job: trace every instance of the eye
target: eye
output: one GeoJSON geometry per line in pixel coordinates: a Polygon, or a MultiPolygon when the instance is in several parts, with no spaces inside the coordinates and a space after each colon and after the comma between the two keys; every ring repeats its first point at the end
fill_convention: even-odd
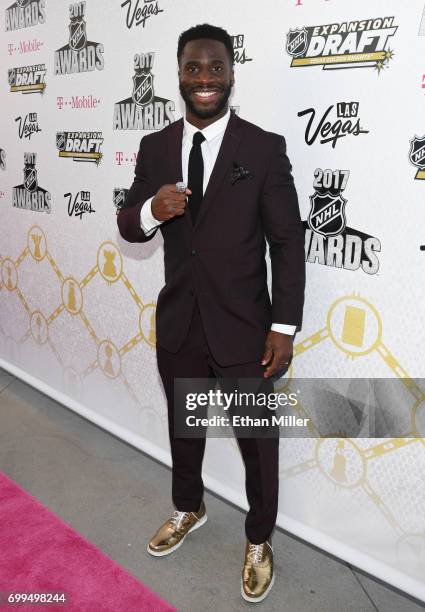
{"type": "Polygon", "coordinates": [[[221,72],[223,70],[223,66],[219,64],[213,66],[213,71],[216,72],[221,72]]]}
{"type": "Polygon", "coordinates": [[[193,73],[197,71],[198,69],[198,67],[197,66],[192,64],[193,65],[188,65],[186,68],[186,72],[193,73]]]}

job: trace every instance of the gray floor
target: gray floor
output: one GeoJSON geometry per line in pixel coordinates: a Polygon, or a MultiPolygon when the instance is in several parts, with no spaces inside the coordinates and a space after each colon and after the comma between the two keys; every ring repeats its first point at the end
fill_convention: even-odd
{"type": "MultiPolygon", "coordinates": [[[[179,551],[169,557],[154,559],[145,552],[147,540],[172,509],[169,497],[170,473],[167,468],[0,369],[0,469],[112,558],[181,611],[195,612],[218,610],[222,612],[252,609],[254,605],[245,603],[240,596],[240,575],[244,542],[242,511],[211,494],[205,495],[209,518],[205,526],[189,536],[179,551]]],[[[425,609],[424,605],[374,578],[282,531],[276,531],[273,541],[275,552],[277,580],[268,598],[255,608],[263,611],[384,612],[413,612],[425,609]]]]}

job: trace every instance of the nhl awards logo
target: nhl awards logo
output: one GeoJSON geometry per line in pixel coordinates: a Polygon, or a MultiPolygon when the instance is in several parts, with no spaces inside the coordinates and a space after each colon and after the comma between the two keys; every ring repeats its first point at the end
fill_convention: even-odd
{"type": "Polygon", "coordinates": [[[103,44],[89,41],[87,37],[85,15],[86,2],[83,1],[74,3],[69,6],[69,15],[70,19],[69,30],[69,39],[68,44],[55,51],[54,60],[54,75],[60,75],[92,71],[96,69],[103,70],[104,66],[104,49],[103,44]]]}
{"type": "Polygon", "coordinates": [[[25,66],[8,69],[8,84],[9,82],[11,92],[19,92],[26,94],[38,93],[43,94],[45,90],[46,86],[45,80],[46,70],[45,64],[36,64],[38,65],[25,66]]]}
{"type": "Polygon", "coordinates": [[[328,170],[317,169],[315,173],[316,177],[314,183],[317,190],[310,198],[311,208],[308,219],[308,224],[311,230],[316,232],[324,236],[334,236],[341,233],[346,228],[345,206],[347,201],[341,194],[347,183],[349,175],[349,170],[338,170],[332,173],[328,170]]]}
{"type": "Polygon", "coordinates": [[[12,199],[14,207],[40,212],[51,213],[51,196],[49,192],[38,185],[37,171],[35,167],[36,161],[36,153],[24,153],[24,179],[23,184],[13,187],[13,195],[12,199]]]}
{"type": "Polygon", "coordinates": [[[133,82],[133,90],[131,96],[119,102],[114,105],[113,130],[160,130],[174,121],[174,114],[175,106],[173,101],[155,96],[154,79],[152,72],[155,53],[154,52],[135,54],[133,64],[134,69],[133,82]]]}
{"type": "Polygon", "coordinates": [[[5,11],[5,31],[12,31],[45,23],[46,16],[45,11],[45,0],[18,0],[5,11]]]}
{"type": "Polygon", "coordinates": [[[116,213],[118,214],[120,208],[123,208],[128,191],[128,189],[126,188],[117,188],[116,186],[113,190],[113,203],[116,208],[116,213]]]}
{"type": "Polygon", "coordinates": [[[336,69],[360,67],[373,67],[380,73],[382,69],[387,67],[394,54],[388,47],[389,39],[395,35],[397,28],[394,24],[394,17],[383,17],[373,19],[330,24],[292,29],[287,33],[286,48],[287,53],[292,57],[291,67],[298,67],[322,65],[324,69],[336,69]]]}
{"type": "Polygon", "coordinates": [[[415,176],[415,180],[425,180],[425,137],[417,137],[416,134],[410,142],[409,161],[418,169],[415,176]]]}
{"type": "Polygon", "coordinates": [[[103,137],[102,132],[58,132],[56,135],[56,146],[59,151],[59,157],[64,158],[71,158],[75,161],[80,162],[92,162],[99,164],[102,157],[100,149],[103,142],[103,137]]]}
{"type": "Polygon", "coordinates": [[[316,192],[310,197],[311,208],[307,221],[303,223],[306,229],[305,236],[305,245],[306,261],[310,263],[317,263],[328,266],[353,271],[361,268],[366,274],[377,274],[379,267],[379,262],[376,253],[381,251],[381,244],[379,239],[348,227],[346,217],[346,210],[347,200],[342,194],[347,184],[350,172],[345,170],[316,169],[314,173],[315,178],[313,184],[316,192]]]}

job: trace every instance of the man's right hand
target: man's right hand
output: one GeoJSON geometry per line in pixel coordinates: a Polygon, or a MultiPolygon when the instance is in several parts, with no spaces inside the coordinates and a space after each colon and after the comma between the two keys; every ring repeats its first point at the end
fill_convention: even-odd
{"type": "Polygon", "coordinates": [[[175,184],[166,184],[160,188],[152,200],[151,205],[152,214],[158,221],[166,221],[176,216],[184,215],[187,202],[187,195],[191,195],[192,192],[188,189],[181,193],[177,191],[175,184]]]}

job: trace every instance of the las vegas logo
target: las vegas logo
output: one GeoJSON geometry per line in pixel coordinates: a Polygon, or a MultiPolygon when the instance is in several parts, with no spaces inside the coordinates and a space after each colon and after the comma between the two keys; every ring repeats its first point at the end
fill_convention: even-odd
{"type": "Polygon", "coordinates": [[[70,74],[104,69],[104,48],[102,43],[88,41],[86,29],[86,23],[84,19],[85,13],[86,1],[72,3],[69,7],[69,15],[70,19],[69,30],[69,39],[68,44],[57,50],[54,55],[54,74],[59,75],[70,74]]]}
{"type": "Polygon", "coordinates": [[[241,64],[252,61],[252,59],[247,56],[246,50],[244,46],[244,38],[245,38],[244,34],[240,34],[236,35],[231,36],[233,47],[234,62],[241,64]]]}
{"type": "Polygon", "coordinates": [[[359,67],[373,67],[380,73],[383,68],[388,67],[388,63],[395,53],[388,47],[389,39],[395,35],[397,28],[394,24],[394,17],[385,17],[372,19],[291,29],[287,34],[286,51],[292,58],[291,67],[300,67],[322,65],[324,69],[337,69],[359,67]]]}
{"type": "Polygon", "coordinates": [[[350,172],[346,170],[323,170],[319,168],[314,171],[314,184],[315,192],[310,198],[311,209],[307,220],[304,224],[305,228],[305,258],[308,263],[316,263],[337,268],[354,271],[360,268],[367,274],[376,274],[379,269],[379,261],[376,253],[381,251],[381,244],[379,239],[347,226],[346,217],[346,209],[347,199],[341,195],[346,187],[350,172]]]}
{"type": "Polygon", "coordinates": [[[415,179],[420,180],[425,180],[425,136],[421,137],[414,136],[414,137],[410,142],[409,161],[418,169],[415,176],[415,179]]]}
{"type": "Polygon", "coordinates": [[[135,54],[133,62],[134,73],[133,78],[133,90],[130,97],[114,104],[113,129],[118,130],[138,129],[143,130],[160,130],[174,121],[174,114],[175,106],[173,101],[155,96],[154,83],[154,76],[152,72],[155,54],[152,52],[135,54]]]}
{"type": "Polygon", "coordinates": [[[360,102],[353,102],[340,102],[330,105],[317,123],[313,128],[313,123],[316,117],[316,110],[312,107],[296,113],[298,117],[308,116],[305,132],[305,142],[310,146],[318,139],[321,144],[331,143],[333,149],[339,140],[349,135],[357,136],[361,134],[366,134],[370,132],[362,128],[358,115],[360,102]],[[333,123],[331,123],[332,115],[335,108],[336,114],[333,118],[333,123]]]}
{"type": "Polygon", "coordinates": [[[56,146],[59,151],[59,157],[64,158],[71,158],[75,161],[80,162],[92,162],[99,164],[102,157],[100,149],[103,142],[102,132],[58,132],[56,135],[56,146]]]}
{"type": "Polygon", "coordinates": [[[13,187],[12,203],[14,207],[18,208],[27,209],[38,212],[42,212],[51,213],[51,193],[38,185],[37,170],[35,166],[36,162],[36,153],[24,153],[24,180],[23,184],[13,187]]]}
{"type": "Polygon", "coordinates": [[[46,70],[45,64],[36,64],[38,65],[25,66],[8,69],[8,84],[9,82],[11,92],[19,92],[26,94],[38,93],[43,94],[45,90],[46,86],[45,80],[46,70]]]}

